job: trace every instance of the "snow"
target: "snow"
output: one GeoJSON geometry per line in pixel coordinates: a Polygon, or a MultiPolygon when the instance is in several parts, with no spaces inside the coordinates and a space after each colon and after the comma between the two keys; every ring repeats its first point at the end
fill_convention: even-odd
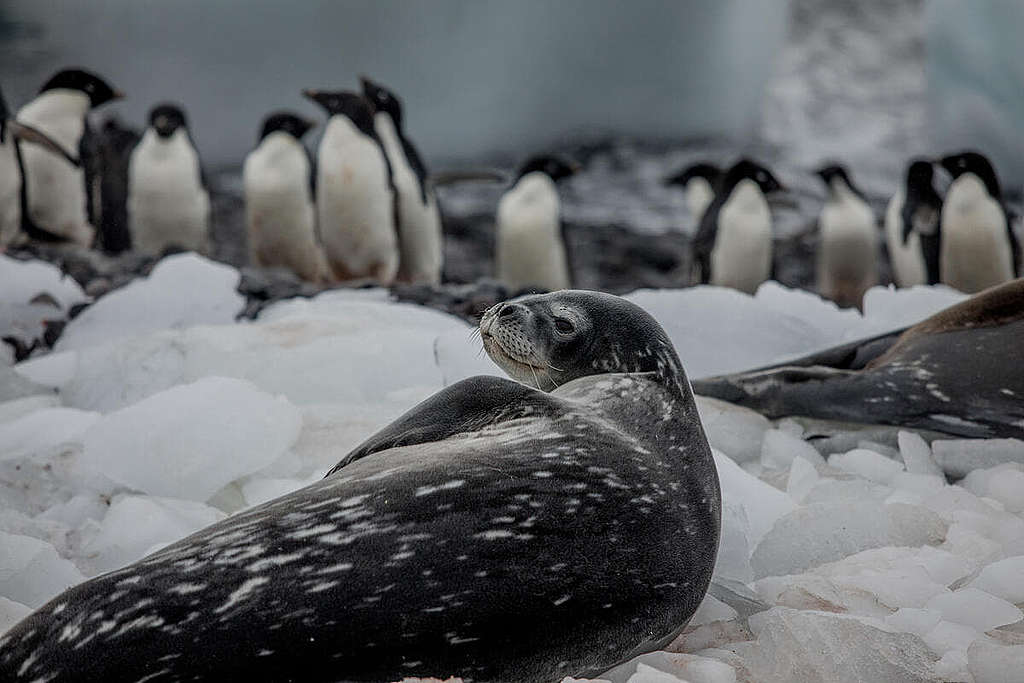
{"type": "Polygon", "coordinates": [[[33,298],[42,293],[49,294],[60,306],[65,311],[75,304],[87,301],[88,298],[75,280],[62,274],[59,268],[49,263],[37,260],[21,261],[0,253],[0,282],[4,283],[0,291],[0,305],[28,304],[33,298]]]}
{"type": "MultiPolygon", "coordinates": [[[[191,255],[179,255],[160,262],[150,276],[103,298],[72,323],[59,351],[0,371],[0,475],[0,631],[73,583],[131,562],[240,509],[273,499],[317,480],[353,447],[424,398],[456,380],[479,373],[499,375],[464,322],[433,310],[390,301],[385,290],[335,291],[270,306],[257,321],[237,321],[236,271],[191,255]]],[[[795,420],[769,421],[755,412],[700,397],[697,404],[714,451],[723,493],[722,532],[714,579],[716,586],[670,651],[650,653],[598,677],[616,683],[643,681],[730,683],[734,681],[1007,680],[1006,667],[1020,663],[1024,569],[1024,443],[1010,439],[974,440],[938,438],[906,429],[868,437],[840,429],[828,450],[795,420]]],[[[638,292],[629,297],[652,311],[673,339],[690,377],[755,367],[909,324],[962,297],[943,288],[872,289],[862,315],[771,284],[752,297],[716,288],[638,292]]],[[[46,267],[26,271],[56,287],[60,277],[46,267]]],[[[37,283],[21,287],[34,296],[37,283]]]]}

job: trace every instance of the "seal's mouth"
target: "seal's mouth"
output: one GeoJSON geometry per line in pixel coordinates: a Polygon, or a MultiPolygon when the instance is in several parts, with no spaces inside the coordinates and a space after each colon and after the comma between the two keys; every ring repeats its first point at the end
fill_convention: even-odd
{"type": "Polygon", "coordinates": [[[525,373],[533,371],[545,371],[542,366],[533,364],[514,355],[503,347],[499,338],[491,335],[489,331],[481,331],[481,336],[485,350],[499,365],[507,366],[512,369],[521,370],[525,373]]]}

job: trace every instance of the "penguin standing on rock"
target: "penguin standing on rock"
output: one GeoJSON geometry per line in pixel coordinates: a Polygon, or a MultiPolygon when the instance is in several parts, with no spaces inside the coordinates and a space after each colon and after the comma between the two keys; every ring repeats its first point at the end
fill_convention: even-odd
{"type": "Polygon", "coordinates": [[[817,275],[819,292],[842,307],[860,307],[866,290],[877,283],[877,241],[874,213],[859,188],[853,183],[846,170],[841,165],[828,165],[815,171],[827,187],[827,197],[819,218],[820,239],[817,258],[817,275]]]}
{"type": "Polygon", "coordinates": [[[683,189],[688,209],[692,217],[699,222],[708,205],[712,202],[715,194],[715,187],[721,178],[722,172],[717,166],[706,162],[699,162],[689,166],[664,180],[664,185],[669,186],[678,186],[683,189]]]}
{"type": "Polygon", "coordinates": [[[721,181],[715,197],[704,213],[692,244],[695,278],[698,283],[729,287],[753,294],[761,283],[770,278],[772,271],[772,219],[766,195],[782,190],[783,186],[767,168],[748,159],[741,159],[728,169],[721,181]]]}
{"type": "Polygon", "coordinates": [[[571,286],[568,262],[560,214],[560,202],[556,186],[557,182],[576,173],[579,166],[557,156],[544,155],[531,158],[520,168],[515,184],[502,197],[498,205],[496,233],[496,278],[514,291],[529,287],[537,287],[550,291],[566,289],[571,286]]]}
{"type": "Polygon", "coordinates": [[[316,203],[318,223],[326,257],[335,277],[340,280],[372,280],[383,286],[391,285],[397,272],[399,261],[395,221],[395,195],[391,167],[375,128],[373,108],[360,94],[344,91],[305,90],[303,94],[325,109],[329,118],[319,146],[316,176],[317,194],[316,203]]]}
{"type": "Polygon", "coordinates": [[[440,284],[443,259],[443,239],[440,213],[433,189],[427,182],[427,170],[416,148],[404,133],[401,103],[392,91],[364,77],[361,81],[364,96],[375,107],[374,128],[383,146],[392,170],[394,186],[397,193],[397,211],[396,220],[400,254],[397,280],[402,282],[440,284]]]}
{"type": "Polygon", "coordinates": [[[934,169],[930,161],[916,158],[908,165],[904,186],[895,193],[888,204],[885,217],[886,244],[896,284],[901,287],[928,284],[937,284],[939,280],[939,222],[942,200],[933,184],[934,169]]]}
{"type": "Polygon", "coordinates": [[[209,225],[210,207],[209,196],[204,184],[198,155],[190,137],[184,112],[177,105],[164,103],[152,108],[149,118],[149,126],[131,155],[129,167],[127,210],[133,248],[142,254],[157,255],[172,245],[204,254],[209,253],[209,225]]]}
{"type": "Polygon", "coordinates": [[[21,233],[22,212],[21,197],[23,182],[17,147],[18,141],[36,144],[54,154],[61,156],[76,167],[80,165],[78,158],[70,154],[55,141],[37,129],[25,125],[12,118],[2,91],[0,91],[0,250],[16,240],[21,233]]]}
{"type": "Polygon", "coordinates": [[[101,218],[100,195],[101,172],[95,141],[87,120],[88,111],[123,96],[97,75],[78,69],[67,69],[57,73],[43,85],[38,95],[18,111],[18,120],[45,133],[59,144],[69,154],[77,154],[82,163],[80,167],[36,145],[22,144],[18,146],[23,173],[22,206],[22,226],[31,238],[50,241],[69,241],[86,246],[91,245],[101,218]]]}
{"type": "Polygon", "coordinates": [[[309,155],[301,140],[315,124],[289,112],[277,112],[265,117],[257,147],[245,158],[243,171],[250,263],[260,267],[284,266],[306,281],[319,282],[330,279],[325,257],[316,233],[314,202],[311,181],[312,170],[309,155]]]}
{"type": "Polygon", "coordinates": [[[941,245],[939,262],[941,282],[966,293],[974,293],[1014,278],[1018,272],[1020,255],[1018,245],[1002,199],[999,183],[994,168],[985,156],[976,152],[968,151],[941,158],[941,164],[953,178],[942,206],[940,228],[941,245]]]}

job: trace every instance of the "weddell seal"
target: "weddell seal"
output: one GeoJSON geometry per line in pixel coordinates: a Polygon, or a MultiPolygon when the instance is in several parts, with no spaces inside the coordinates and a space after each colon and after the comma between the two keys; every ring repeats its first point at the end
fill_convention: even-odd
{"type": "Polygon", "coordinates": [[[746,372],[694,381],[694,392],[745,406],[772,418],[797,416],[875,424],[889,424],[931,430],[966,437],[1024,437],[1024,367],[1013,359],[1019,356],[1024,327],[1024,278],[988,289],[905,330],[847,344],[779,365],[746,372]]]}
{"type": "Polygon", "coordinates": [[[472,377],[438,392],[349,453],[324,480],[218,523],[125,568],[90,580],[52,600],[0,638],[0,681],[96,681],[393,681],[412,676],[533,683],[598,673],[638,654],[661,647],[681,631],[704,597],[714,568],[720,529],[720,490],[713,460],[681,362],[662,328],[642,309],[613,295],[572,290],[522,298],[490,308],[479,326],[486,350],[517,382],[489,376],[472,377]]]}

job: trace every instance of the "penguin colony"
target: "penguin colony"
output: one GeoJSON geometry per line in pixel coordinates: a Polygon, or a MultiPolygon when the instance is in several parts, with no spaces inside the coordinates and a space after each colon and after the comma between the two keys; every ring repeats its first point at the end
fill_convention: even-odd
{"type": "MultiPolygon", "coordinates": [[[[243,178],[249,261],[254,267],[284,268],[318,285],[418,283],[434,286],[442,282],[444,241],[441,212],[434,187],[441,180],[431,175],[406,130],[402,101],[384,85],[363,76],[360,91],[306,90],[302,94],[320,107],[326,116],[315,159],[302,140],[318,123],[286,110],[271,112],[263,120],[255,147],[244,160],[243,178]]],[[[1020,272],[1021,250],[1003,200],[997,173],[985,155],[967,150],[936,159],[912,159],[883,216],[881,231],[872,207],[847,168],[832,162],[815,170],[826,191],[817,226],[817,292],[844,307],[860,306],[865,291],[879,282],[880,247],[884,244],[897,286],[943,283],[971,294],[1014,277],[1020,272]],[[944,199],[935,187],[949,177],[944,199]]],[[[117,252],[127,242],[104,217],[103,170],[87,113],[122,96],[102,78],[82,69],[64,69],[45,82],[37,95],[12,117],[4,102],[0,134],[0,249],[28,241],[65,242],[117,252]]],[[[692,261],[682,284],[712,284],[754,293],[774,272],[772,204],[788,193],[769,168],[745,157],[723,169],[706,161],[690,165],[665,179],[665,185],[680,188],[697,227],[691,246],[692,261]]],[[[125,217],[132,250],[155,257],[174,247],[211,254],[211,202],[199,154],[182,105],[165,102],[152,107],[146,129],[129,156],[125,217]]],[[[573,161],[548,154],[526,159],[496,206],[494,274],[511,291],[567,289],[573,281],[561,215],[559,185],[580,169],[573,161]]]]}

